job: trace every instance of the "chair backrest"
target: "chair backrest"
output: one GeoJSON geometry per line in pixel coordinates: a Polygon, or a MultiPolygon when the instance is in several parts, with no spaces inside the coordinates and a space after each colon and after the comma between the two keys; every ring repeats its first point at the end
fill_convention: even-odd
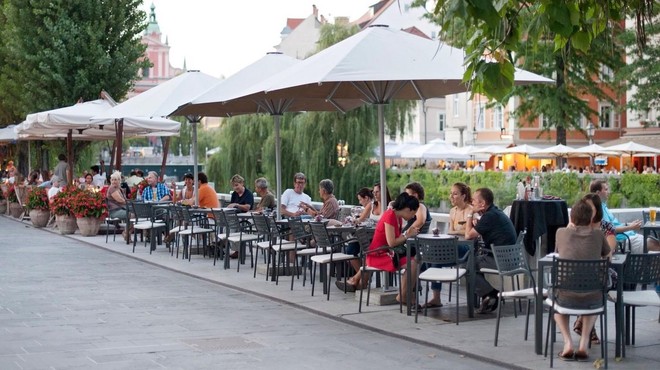
{"type": "Polygon", "coordinates": [[[310,233],[306,231],[303,223],[301,217],[297,216],[298,217],[290,217],[288,220],[288,224],[295,239],[301,241],[307,239],[311,237],[310,233]]]}
{"type": "Polygon", "coordinates": [[[312,235],[317,244],[317,248],[329,251],[332,247],[333,243],[327,230],[325,223],[319,222],[311,222],[309,223],[312,235]]]}
{"type": "Polygon", "coordinates": [[[337,218],[338,220],[343,222],[346,218],[346,217],[351,216],[351,208],[347,207],[343,207],[339,210],[337,218]]]}
{"type": "Polygon", "coordinates": [[[234,232],[241,232],[240,220],[237,215],[236,209],[222,209],[224,216],[225,227],[227,234],[234,232]]]}
{"type": "Polygon", "coordinates": [[[372,240],[375,233],[375,228],[360,228],[356,230],[355,235],[357,239],[360,246],[360,250],[364,253],[368,251],[370,245],[372,240]]]}
{"type": "Polygon", "coordinates": [[[420,239],[416,238],[412,241],[408,241],[409,247],[416,246],[416,257],[419,263],[428,263],[448,265],[454,265],[458,264],[458,246],[456,237],[448,238],[442,238],[438,237],[433,239],[420,239]]]}
{"type": "Polygon", "coordinates": [[[268,224],[268,217],[262,214],[253,214],[253,219],[257,234],[263,238],[267,238],[271,236],[271,232],[270,228],[268,224]]]}
{"type": "Polygon", "coordinates": [[[629,254],[626,259],[624,267],[624,271],[621,283],[628,284],[649,284],[660,283],[660,253],[651,253],[647,254],[629,254]]]}
{"type": "Polygon", "coordinates": [[[431,217],[430,219],[429,217],[422,226],[419,232],[420,234],[424,234],[429,233],[430,228],[432,221],[431,217]]]}
{"type": "Polygon", "coordinates": [[[151,207],[149,204],[141,202],[133,202],[133,209],[135,213],[135,217],[139,219],[151,219],[152,215],[151,207]]]}
{"type": "Polygon", "coordinates": [[[551,275],[551,285],[554,291],[561,290],[581,293],[599,291],[605,294],[607,289],[608,279],[608,271],[609,261],[605,259],[593,260],[574,260],[558,258],[554,257],[551,275]]]}
{"type": "Polygon", "coordinates": [[[642,216],[643,224],[644,224],[650,221],[650,213],[647,211],[642,211],[642,216]]]}

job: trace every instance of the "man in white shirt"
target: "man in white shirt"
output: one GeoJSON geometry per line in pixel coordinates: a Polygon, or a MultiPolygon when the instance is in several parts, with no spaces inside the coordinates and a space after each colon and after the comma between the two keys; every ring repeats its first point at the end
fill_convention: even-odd
{"type": "MultiPolygon", "coordinates": [[[[100,173],[100,169],[99,166],[95,165],[90,168],[92,170],[93,178],[92,182],[94,186],[101,187],[105,185],[106,180],[105,173],[100,173]]],[[[101,161],[102,166],[103,165],[103,161],[101,161]]]]}
{"type": "Polygon", "coordinates": [[[303,192],[306,184],[306,176],[302,173],[296,173],[294,176],[294,188],[285,190],[281,197],[281,215],[288,217],[298,216],[306,213],[304,211],[300,206],[302,202],[307,203],[311,203],[311,197],[303,192]]]}

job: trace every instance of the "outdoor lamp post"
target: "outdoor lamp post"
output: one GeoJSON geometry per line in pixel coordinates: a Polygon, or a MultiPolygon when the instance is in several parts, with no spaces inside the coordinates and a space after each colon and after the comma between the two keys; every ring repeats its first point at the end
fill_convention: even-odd
{"type": "Polygon", "coordinates": [[[336,147],[337,153],[337,161],[339,166],[344,167],[348,161],[349,150],[348,147],[348,142],[344,143],[340,140],[336,147]]]}
{"type": "Polygon", "coordinates": [[[473,127],[472,133],[473,145],[476,145],[478,134],[476,128],[477,127],[473,127]]]}
{"type": "Polygon", "coordinates": [[[589,145],[593,144],[593,139],[595,132],[595,128],[592,122],[589,122],[586,128],[588,138],[589,142],[589,145]]]}

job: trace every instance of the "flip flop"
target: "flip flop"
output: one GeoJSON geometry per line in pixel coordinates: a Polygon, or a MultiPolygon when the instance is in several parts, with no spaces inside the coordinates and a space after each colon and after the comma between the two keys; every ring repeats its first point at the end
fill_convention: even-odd
{"type": "Polygon", "coordinates": [[[421,306],[422,309],[437,308],[443,307],[443,304],[441,303],[430,303],[430,302],[421,306]]]}
{"type": "Polygon", "coordinates": [[[355,292],[356,290],[356,286],[354,285],[352,285],[344,281],[337,280],[334,284],[338,287],[337,288],[348,293],[349,292],[355,292]]]}
{"type": "Polygon", "coordinates": [[[563,352],[563,351],[558,354],[558,356],[561,360],[566,361],[575,361],[576,359],[576,352],[572,350],[569,351],[565,352],[563,352]]]}
{"type": "Polygon", "coordinates": [[[585,362],[589,361],[589,357],[586,351],[578,351],[574,353],[576,361],[585,362]]]}

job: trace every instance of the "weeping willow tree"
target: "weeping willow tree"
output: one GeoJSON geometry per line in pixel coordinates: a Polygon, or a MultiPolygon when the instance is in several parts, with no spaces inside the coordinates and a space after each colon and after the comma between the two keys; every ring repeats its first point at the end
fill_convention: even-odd
{"type": "MultiPolygon", "coordinates": [[[[378,139],[377,109],[372,106],[363,106],[344,114],[331,112],[286,113],[281,121],[282,181],[283,188],[292,187],[293,175],[297,172],[305,172],[309,184],[305,190],[314,200],[319,200],[317,183],[323,179],[328,178],[334,181],[336,198],[352,202],[359,188],[372,185],[378,181],[378,164],[373,161],[378,139]],[[348,160],[341,164],[338,158],[337,146],[340,142],[348,147],[348,160]]],[[[251,190],[254,179],[263,175],[274,185],[275,175],[275,149],[272,117],[264,115],[238,116],[227,120],[222,125],[223,134],[219,144],[221,150],[209,160],[207,168],[211,181],[216,182],[216,189],[220,191],[230,191],[229,177],[237,173],[246,178],[246,184],[251,190]]],[[[411,126],[414,101],[397,101],[385,106],[385,131],[387,136],[402,136],[411,126]]],[[[356,33],[360,29],[352,26],[327,24],[322,26],[318,48],[326,48],[356,33]]]]}

